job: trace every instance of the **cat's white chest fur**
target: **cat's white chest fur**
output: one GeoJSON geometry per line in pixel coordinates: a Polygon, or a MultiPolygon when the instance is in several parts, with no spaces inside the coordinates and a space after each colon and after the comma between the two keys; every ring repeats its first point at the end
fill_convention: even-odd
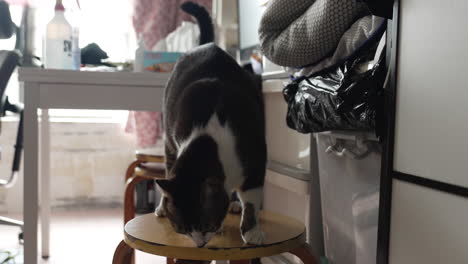
{"type": "Polygon", "coordinates": [[[217,144],[219,157],[226,177],[225,184],[226,191],[229,193],[233,190],[239,188],[244,180],[242,174],[242,167],[236,149],[236,140],[227,122],[223,127],[221,124],[217,115],[213,114],[205,127],[200,127],[193,130],[189,138],[179,144],[178,149],[178,157],[180,155],[193,139],[200,135],[205,134],[211,136],[217,144]]]}

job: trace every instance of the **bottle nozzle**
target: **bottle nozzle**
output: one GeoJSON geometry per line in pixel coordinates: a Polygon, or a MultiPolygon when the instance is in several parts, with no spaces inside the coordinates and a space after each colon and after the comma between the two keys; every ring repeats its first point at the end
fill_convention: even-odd
{"type": "Polygon", "coordinates": [[[64,11],[65,9],[62,3],[62,0],[56,0],[55,10],[58,11],[64,11]]]}

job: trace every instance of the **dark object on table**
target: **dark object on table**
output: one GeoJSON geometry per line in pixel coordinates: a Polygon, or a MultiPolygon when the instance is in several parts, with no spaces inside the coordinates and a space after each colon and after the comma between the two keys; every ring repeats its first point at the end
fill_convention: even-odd
{"type": "Polygon", "coordinates": [[[101,60],[103,60],[108,58],[108,57],[107,53],[100,48],[96,43],[92,43],[90,44],[89,44],[85,47],[81,49],[81,63],[84,64],[101,65],[112,66],[112,64],[106,63],[101,60]]]}
{"type": "Polygon", "coordinates": [[[375,48],[365,52],[356,58],[348,61],[332,70],[307,77],[298,78],[283,89],[284,98],[288,104],[287,123],[289,127],[302,133],[312,133],[333,130],[347,130],[374,131],[379,138],[382,134],[384,121],[383,107],[384,91],[383,86],[386,74],[385,65],[385,54],[384,49],[378,57],[378,61],[371,69],[359,70],[363,63],[373,59],[375,52],[375,48]]]}

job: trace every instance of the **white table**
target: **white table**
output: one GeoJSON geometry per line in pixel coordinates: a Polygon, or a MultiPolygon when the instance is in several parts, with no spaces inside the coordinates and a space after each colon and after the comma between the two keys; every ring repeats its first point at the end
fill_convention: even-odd
{"type": "Polygon", "coordinates": [[[137,110],[160,111],[162,106],[163,89],[170,74],[156,73],[139,73],[121,72],[117,73],[103,72],[87,72],[37,69],[33,68],[20,68],[19,73],[19,80],[23,83],[24,91],[24,191],[24,264],[38,264],[38,227],[39,213],[41,220],[42,248],[41,255],[45,257],[49,256],[49,237],[50,193],[49,170],[50,166],[48,109],[54,108],[77,109],[137,110]],[[42,110],[42,119],[39,140],[38,109],[42,110]]]}

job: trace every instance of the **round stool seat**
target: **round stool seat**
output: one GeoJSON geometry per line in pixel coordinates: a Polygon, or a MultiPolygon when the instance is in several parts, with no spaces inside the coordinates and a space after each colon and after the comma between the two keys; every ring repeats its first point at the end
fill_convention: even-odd
{"type": "Polygon", "coordinates": [[[153,214],[148,214],[137,217],[128,222],[125,226],[125,242],[131,247],[148,253],[172,258],[196,260],[233,260],[250,259],[275,255],[290,251],[304,245],[306,237],[304,224],[294,219],[281,215],[264,211],[260,213],[260,225],[262,230],[265,234],[265,241],[263,245],[252,245],[244,244],[241,237],[239,228],[241,215],[228,214],[224,222],[223,232],[214,236],[206,246],[202,248],[197,248],[191,239],[174,231],[167,218],[163,217],[158,217],[153,214]]]}

